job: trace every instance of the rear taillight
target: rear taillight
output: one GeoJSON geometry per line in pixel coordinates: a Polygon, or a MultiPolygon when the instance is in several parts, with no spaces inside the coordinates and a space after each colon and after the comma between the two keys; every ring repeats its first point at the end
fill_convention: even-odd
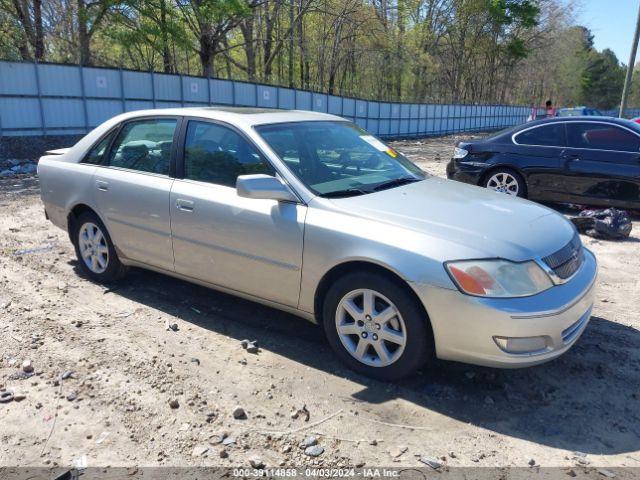
{"type": "Polygon", "coordinates": [[[455,159],[461,159],[467,156],[469,152],[467,150],[457,147],[455,147],[453,157],[455,159]]]}

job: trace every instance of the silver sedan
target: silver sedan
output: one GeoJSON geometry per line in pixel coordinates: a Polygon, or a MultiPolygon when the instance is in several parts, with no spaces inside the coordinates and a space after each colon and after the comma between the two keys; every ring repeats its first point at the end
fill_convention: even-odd
{"type": "Polygon", "coordinates": [[[399,153],[346,119],[320,113],[250,109],[184,108],[133,112],[121,115],[100,125],[71,148],[47,152],[38,165],[46,216],[56,225],[68,231],[84,273],[93,280],[109,283],[121,277],[130,265],[150,269],[264,303],[322,324],[329,342],[341,360],[357,371],[384,380],[410,375],[434,357],[496,367],[526,366],[550,360],[568,350],[586,328],[591,313],[597,268],[595,256],[583,246],[572,224],[554,211],[528,201],[427,175],[399,153]]]}

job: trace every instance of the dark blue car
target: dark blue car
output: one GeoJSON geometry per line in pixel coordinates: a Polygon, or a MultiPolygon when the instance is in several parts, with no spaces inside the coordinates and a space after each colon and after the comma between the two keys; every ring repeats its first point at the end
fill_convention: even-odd
{"type": "Polygon", "coordinates": [[[580,117],[558,117],[535,121],[505,130],[487,138],[466,142],[459,142],[447,167],[448,178],[489,188],[501,192],[540,201],[572,203],[600,206],[610,206],[632,209],[640,209],[640,125],[627,120],[607,117],[584,116],[580,117]]]}

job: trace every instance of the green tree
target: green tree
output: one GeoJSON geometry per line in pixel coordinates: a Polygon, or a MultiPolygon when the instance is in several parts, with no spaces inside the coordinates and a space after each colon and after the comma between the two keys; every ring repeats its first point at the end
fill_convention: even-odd
{"type": "Polygon", "coordinates": [[[581,76],[582,98],[584,104],[601,109],[609,109],[614,107],[619,104],[623,87],[625,74],[625,69],[620,64],[614,52],[608,49],[606,49],[601,52],[591,50],[588,55],[586,67],[581,76]]]}

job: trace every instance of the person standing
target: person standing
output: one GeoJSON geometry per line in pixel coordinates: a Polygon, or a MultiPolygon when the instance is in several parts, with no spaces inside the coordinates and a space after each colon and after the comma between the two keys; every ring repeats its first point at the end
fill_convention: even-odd
{"type": "Polygon", "coordinates": [[[551,100],[547,100],[545,105],[546,109],[546,116],[547,118],[556,116],[556,110],[551,100]]]}

